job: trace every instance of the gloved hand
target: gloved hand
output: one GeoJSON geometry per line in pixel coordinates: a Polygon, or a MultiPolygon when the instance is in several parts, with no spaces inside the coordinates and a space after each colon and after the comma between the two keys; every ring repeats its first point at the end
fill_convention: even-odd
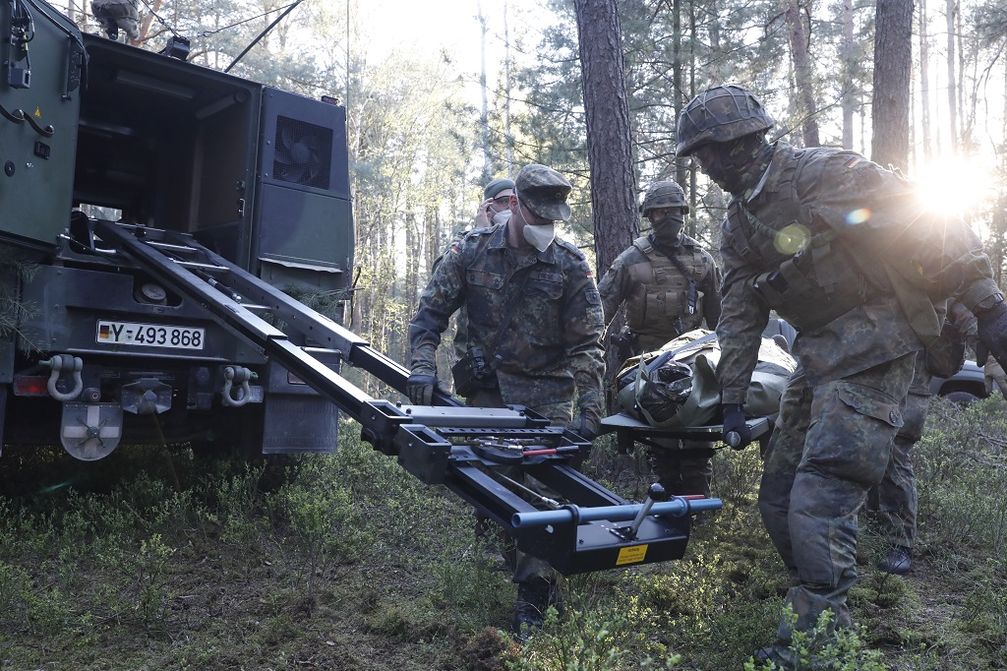
{"type": "Polygon", "coordinates": [[[580,413],[573,421],[566,426],[567,429],[588,441],[593,441],[598,435],[600,431],[600,423],[592,414],[580,413]]]}
{"type": "Polygon", "coordinates": [[[752,439],[750,430],[746,423],[742,404],[722,404],[723,424],[723,432],[724,440],[732,449],[741,450],[750,443],[752,439]]]}
{"type": "Polygon", "coordinates": [[[978,338],[992,356],[1003,366],[1007,367],[1007,302],[1001,301],[992,307],[977,313],[977,324],[978,338]]]}
{"type": "Polygon", "coordinates": [[[407,395],[412,403],[416,405],[432,405],[434,391],[437,386],[438,381],[436,376],[432,374],[422,373],[412,373],[407,380],[407,395]]]}

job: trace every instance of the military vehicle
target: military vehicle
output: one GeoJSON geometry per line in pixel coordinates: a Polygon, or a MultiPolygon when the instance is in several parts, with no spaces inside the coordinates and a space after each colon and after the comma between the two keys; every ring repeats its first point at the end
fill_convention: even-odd
{"type": "Polygon", "coordinates": [[[0,414],[5,441],[29,442],[50,435],[78,460],[97,461],[153,425],[167,439],[239,440],[266,453],[325,452],[336,449],[339,412],[359,422],[364,439],[425,483],[444,485],[517,539],[518,545],[566,574],[681,558],[688,540],[691,514],[720,507],[720,500],[669,496],[656,487],[642,504],[626,501],[573,469],[590,445],[580,437],[519,405],[503,409],[472,408],[439,391],[432,406],[404,405],[370,397],[339,374],[340,366],[352,365],[404,393],[409,372],[351,332],[291,297],[298,292],[335,295],[347,289],[354,256],[344,109],[333,102],[312,100],[186,62],[185,41],[173,38],[160,54],[80,32],[72,22],[43,0],[8,0],[0,4],[3,74],[0,84],[0,328],[0,414]],[[512,478],[514,469],[532,475],[558,493],[564,503],[537,495],[512,478]]]}

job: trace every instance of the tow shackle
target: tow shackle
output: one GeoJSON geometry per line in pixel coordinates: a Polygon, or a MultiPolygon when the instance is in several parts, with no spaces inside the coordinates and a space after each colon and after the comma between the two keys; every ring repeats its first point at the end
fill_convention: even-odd
{"type": "Polygon", "coordinates": [[[223,370],[225,380],[222,391],[222,403],[229,407],[240,407],[246,404],[251,398],[251,393],[249,381],[257,378],[257,374],[245,367],[239,366],[226,366],[223,370]],[[234,390],[236,395],[231,395],[234,390]]]}
{"type": "Polygon", "coordinates": [[[57,354],[46,360],[40,361],[39,364],[51,369],[47,384],[47,391],[52,398],[61,402],[71,401],[80,395],[83,389],[82,374],[83,362],[81,358],[66,354],[57,354]],[[70,375],[73,383],[72,388],[67,392],[58,391],[57,383],[64,372],[70,375]]]}

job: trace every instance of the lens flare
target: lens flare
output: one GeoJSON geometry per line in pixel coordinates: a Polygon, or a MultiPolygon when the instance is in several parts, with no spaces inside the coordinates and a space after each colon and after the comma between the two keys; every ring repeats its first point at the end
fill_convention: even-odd
{"type": "Polygon", "coordinates": [[[967,217],[989,206],[995,196],[996,181],[994,168],[979,156],[948,156],[934,159],[920,167],[913,178],[918,199],[927,209],[948,215],[956,215],[967,217]]]}
{"type": "Polygon", "coordinates": [[[810,238],[810,234],[807,228],[797,223],[792,223],[779,231],[774,238],[774,245],[777,251],[786,255],[793,255],[804,248],[810,238]]]}
{"type": "Polygon", "coordinates": [[[845,223],[849,225],[857,225],[865,223],[870,220],[872,214],[870,208],[860,208],[848,212],[845,218],[845,223]]]}

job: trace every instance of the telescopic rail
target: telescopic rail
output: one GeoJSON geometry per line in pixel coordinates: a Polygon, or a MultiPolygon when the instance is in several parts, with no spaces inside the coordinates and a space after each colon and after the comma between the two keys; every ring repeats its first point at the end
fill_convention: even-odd
{"type": "Polygon", "coordinates": [[[589,442],[524,407],[492,408],[467,407],[449,394],[437,391],[432,406],[401,405],[369,396],[315,356],[320,353],[362,370],[399,392],[406,393],[407,369],[370,347],[367,341],[198,243],[190,234],[99,220],[92,223],[102,243],[173,290],[201,304],[231,332],[253,344],[361,424],[363,438],[384,454],[396,456],[401,466],[426,484],[442,484],[511,534],[520,549],[546,561],[564,575],[682,558],[688,541],[691,515],[701,509],[720,508],[720,500],[673,497],[674,505],[658,504],[659,514],[650,514],[651,498],[642,505],[625,500],[577,471],[573,466],[587,454],[589,442]],[[557,495],[549,499],[522,486],[523,475],[533,476],[557,495]],[[545,523],[534,521],[541,512],[553,512],[545,523]],[[618,510],[619,515],[606,515],[604,510],[618,510]],[[624,521],[638,516],[631,527],[624,521]]]}

